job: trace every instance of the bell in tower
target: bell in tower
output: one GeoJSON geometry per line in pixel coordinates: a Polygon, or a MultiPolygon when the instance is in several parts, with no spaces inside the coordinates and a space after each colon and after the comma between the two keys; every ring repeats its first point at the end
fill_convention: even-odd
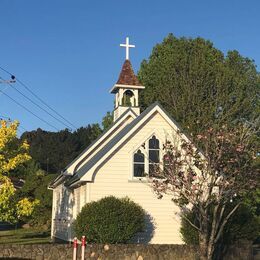
{"type": "Polygon", "coordinates": [[[132,45],[129,45],[129,39],[127,36],[126,40],[126,44],[121,44],[119,45],[126,48],[126,59],[122,67],[122,69],[117,82],[113,87],[110,92],[115,94],[114,122],[130,107],[138,115],[140,114],[139,99],[139,90],[146,88],[140,84],[133,70],[131,63],[129,59],[129,48],[136,46],[132,45]]]}

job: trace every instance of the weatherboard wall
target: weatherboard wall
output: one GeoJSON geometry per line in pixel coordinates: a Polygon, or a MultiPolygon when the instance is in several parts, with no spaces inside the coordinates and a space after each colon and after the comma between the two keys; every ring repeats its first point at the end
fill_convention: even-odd
{"type": "Polygon", "coordinates": [[[179,209],[171,200],[171,196],[165,196],[161,199],[158,199],[147,180],[133,179],[133,152],[154,134],[160,139],[161,145],[167,136],[174,134],[174,130],[162,116],[156,112],[131,136],[129,138],[111,158],[102,165],[97,172],[93,183],[87,183],[88,195],[88,201],[96,201],[106,196],[113,195],[117,197],[123,197],[127,196],[143,207],[147,213],[147,230],[145,238],[143,234],[136,238],[136,242],[145,242],[161,244],[178,244],[183,243],[181,239],[179,231],[180,227],[180,220],[178,216],[179,209]]]}

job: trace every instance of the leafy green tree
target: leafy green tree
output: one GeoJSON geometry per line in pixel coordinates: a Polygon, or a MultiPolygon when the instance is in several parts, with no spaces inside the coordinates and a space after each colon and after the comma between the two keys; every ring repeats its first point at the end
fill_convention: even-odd
{"type": "Polygon", "coordinates": [[[52,179],[57,176],[53,174],[48,174],[39,167],[39,164],[33,161],[31,161],[28,166],[25,170],[27,173],[23,187],[19,191],[18,196],[26,196],[32,199],[36,199],[39,203],[35,208],[31,216],[22,219],[26,222],[34,226],[39,226],[43,227],[50,228],[51,221],[52,201],[52,191],[47,189],[48,186],[52,179]]]}
{"type": "MultiPolygon", "coordinates": [[[[227,224],[223,232],[220,243],[222,248],[233,244],[238,241],[242,240],[253,241],[260,236],[260,190],[258,189],[245,195],[240,206],[231,218],[227,224]]],[[[186,214],[185,218],[182,218],[180,231],[183,239],[186,244],[193,245],[199,245],[199,234],[197,230],[193,227],[190,224],[186,219],[187,218],[193,223],[198,225],[198,221],[196,219],[196,212],[192,211],[186,214]]],[[[230,208],[230,206],[227,207],[230,208]]]]}
{"type": "Polygon", "coordinates": [[[226,123],[239,121],[250,122],[259,114],[259,96],[260,78],[253,60],[243,57],[236,51],[229,51],[226,56],[219,50],[215,48],[211,42],[200,38],[177,38],[170,34],[161,42],[154,47],[149,59],[142,62],[138,75],[140,81],[146,88],[141,93],[140,102],[143,109],[155,101],[159,101],[163,106],[187,132],[196,134],[208,128],[226,123]]]}
{"type": "MultiPolygon", "coordinates": [[[[220,126],[225,125],[235,129],[241,123],[246,126],[255,130],[250,138],[255,144],[259,143],[259,122],[260,106],[259,97],[260,77],[253,60],[244,57],[236,51],[229,51],[226,56],[219,50],[215,48],[211,42],[201,38],[192,39],[190,38],[177,38],[170,34],[161,42],[154,47],[149,59],[142,62],[138,75],[140,82],[147,88],[141,92],[140,99],[142,110],[155,101],[159,101],[175,120],[180,124],[184,131],[190,134],[197,147],[203,148],[200,143],[196,141],[195,137],[209,129],[220,129],[220,126]]],[[[229,237],[230,242],[236,240],[244,236],[249,238],[249,233],[255,237],[255,232],[247,232],[250,228],[252,224],[258,221],[252,212],[254,207],[253,204],[247,205],[244,200],[247,195],[240,198],[241,205],[234,216],[230,219],[225,229],[226,233],[221,237],[229,237]]],[[[189,227],[185,232],[185,240],[194,243],[198,237],[198,232],[192,228],[189,222],[183,219],[183,227],[189,227]]],[[[259,160],[255,159],[255,169],[259,168],[259,160]]],[[[210,213],[209,226],[214,217],[210,213]]],[[[191,223],[199,224],[194,221],[191,223]]],[[[211,154],[214,154],[218,149],[211,154]]],[[[233,154],[226,154],[230,156],[233,154]]]]}
{"type": "Polygon", "coordinates": [[[225,235],[223,235],[223,239],[222,244],[231,244],[239,240],[246,240],[253,241],[260,236],[260,188],[248,192],[244,194],[243,201],[241,205],[228,224],[225,230],[225,235]]]}
{"type": "Polygon", "coordinates": [[[102,130],[98,124],[93,124],[86,127],[82,127],[73,132],[71,132],[67,129],[57,132],[53,132],[45,131],[41,129],[37,129],[36,131],[26,132],[21,136],[22,140],[26,139],[30,145],[30,154],[33,159],[40,164],[40,168],[49,173],[59,173],[69,163],[77,156],[94,140],[101,134],[102,130]]]}
{"type": "Polygon", "coordinates": [[[107,112],[106,116],[103,117],[102,122],[103,130],[105,130],[109,128],[113,123],[113,113],[109,112],[107,112]]]}
{"type": "Polygon", "coordinates": [[[181,219],[181,225],[180,232],[183,240],[187,245],[198,246],[199,244],[199,232],[192,226],[191,226],[189,222],[191,222],[197,225],[198,225],[198,221],[196,219],[196,213],[193,211],[186,213],[185,218],[183,216],[181,219]],[[188,219],[190,221],[187,221],[187,217],[188,219]]]}

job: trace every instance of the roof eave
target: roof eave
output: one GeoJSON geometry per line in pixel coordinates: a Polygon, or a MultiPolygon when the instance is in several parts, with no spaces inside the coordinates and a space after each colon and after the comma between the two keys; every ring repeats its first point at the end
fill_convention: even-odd
{"type": "Polygon", "coordinates": [[[79,176],[76,175],[74,176],[69,180],[65,183],[65,186],[69,188],[74,188],[81,185],[81,183],[85,182],[86,181],[82,181],[80,177],[79,179],[79,176]]]}
{"type": "Polygon", "coordinates": [[[68,175],[65,175],[61,173],[58,177],[53,180],[48,186],[49,191],[50,190],[53,190],[55,188],[60,184],[66,179],[68,175]]]}
{"type": "Polygon", "coordinates": [[[110,89],[110,93],[111,93],[115,94],[119,88],[127,89],[131,88],[132,89],[145,89],[145,86],[139,85],[135,85],[119,84],[115,84],[111,90],[110,89]]]}

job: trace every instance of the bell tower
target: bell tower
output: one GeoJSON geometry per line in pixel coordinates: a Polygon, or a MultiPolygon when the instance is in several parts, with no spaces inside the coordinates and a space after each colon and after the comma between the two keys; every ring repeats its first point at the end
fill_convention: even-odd
{"type": "Polygon", "coordinates": [[[120,46],[126,48],[126,59],[122,67],[117,83],[113,87],[110,92],[111,93],[115,94],[114,119],[114,123],[129,107],[138,115],[140,114],[139,99],[139,90],[146,88],[140,84],[133,70],[131,63],[129,59],[129,49],[136,46],[129,44],[129,39],[127,36],[126,40],[126,44],[120,44],[120,46]]]}

